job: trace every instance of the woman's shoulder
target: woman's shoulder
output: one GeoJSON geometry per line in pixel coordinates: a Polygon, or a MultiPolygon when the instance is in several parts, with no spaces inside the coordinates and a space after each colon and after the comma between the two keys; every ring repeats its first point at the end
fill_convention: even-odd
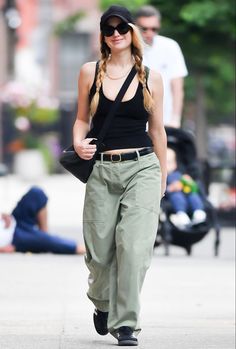
{"type": "Polygon", "coordinates": [[[163,82],[162,77],[160,73],[151,69],[145,67],[148,71],[148,75],[147,82],[149,87],[152,91],[156,90],[163,89],[163,82]]]}
{"type": "Polygon", "coordinates": [[[87,62],[82,65],[80,69],[80,77],[81,77],[86,80],[93,80],[95,75],[96,66],[97,62],[87,62]]]}
{"type": "Polygon", "coordinates": [[[162,81],[162,77],[160,73],[151,69],[145,65],[144,67],[146,74],[147,78],[149,79],[149,78],[153,80],[155,80],[155,82],[159,82],[157,81],[161,82],[162,81]]]}
{"type": "Polygon", "coordinates": [[[150,68],[149,75],[151,80],[155,83],[162,83],[162,77],[160,73],[151,69],[150,68]]]}
{"type": "Polygon", "coordinates": [[[96,67],[97,62],[93,61],[94,62],[87,62],[82,65],[81,70],[83,72],[89,74],[94,73],[94,71],[96,67]]]}

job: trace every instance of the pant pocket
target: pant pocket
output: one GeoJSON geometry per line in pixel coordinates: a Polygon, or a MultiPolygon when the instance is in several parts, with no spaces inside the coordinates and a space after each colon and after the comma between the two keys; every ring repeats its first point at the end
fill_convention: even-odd
{"type": "Polygon", "coordinates": [[[141,169],[138,174],[137,179],[137,183],[136,204],[137,206],[153,212],[159,214],[160,203],[161,195],[161,172],[159,163],[158,159],[152,158],[154,159],[148,159],[148,161],[143,161],[141,164],[141,169]]]}
{"type": "Polygon", "coordinates": [[[105,195],[105,188],[101,181],[100,176],[99,168],[95,165],[92,173],[86,186],[86,190],[84,202],[83,217],[83,221],[86,222],[98,222],[103,223],[104,221],[105,195]]]}

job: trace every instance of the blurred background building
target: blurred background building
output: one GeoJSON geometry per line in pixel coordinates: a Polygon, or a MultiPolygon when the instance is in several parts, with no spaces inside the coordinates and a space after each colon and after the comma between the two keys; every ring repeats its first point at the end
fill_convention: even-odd
{"type": "MultiPolygon", "coordinates": [[[[101,11],[111,5],[114,1],[106,0],[0,0],[0,170],[2,174],[7,171],[25,178],[32,178],[46,174],[62,172],[57,160],[62,149],[71,143],[71,131],[76,113],[77,79],[81,65],[88,60],[97,60],[99,49],[99,19],[101,11]]],[[[115,2],[129,7],[132,12],[142,4],[151,4],[159,8],[163,17],[163,28],[161,34],[172,37],[178,41],[183,50],[189,71],[185,86],[186,93],[183,126],[195,134],[198,150],[205,172],[205,181],[209,188],[210,199],[228,218],[233,217],[232,212],[235,208],[235,106],[234,95],[235,75],[234,54],[235,36],[235,7],[232,0],[203,1],[183,0],[181,4],[172,1],[144,0],[134,0],[128,3],[122,0],[115,2]]]]}
{"type": "MultiPolygon", "coordinates": [[[[77,1],[73,0],[63,1],[57,0],[51,1],[25,0],[9,1],[1,1],[1,51],[1,102],[2,106],[1,131],[1,161],[7,165],[10,171],[21,173],[21,167],[22,155],[27,156],[26,150],[33,149],[35,154],[38,149],[42,153],[41,167],[45,167],[40,173],[58,171],[56,159],[62,147],[71,142],[71,129],[76,110],[77,84],[77,78],[81,65],[88,60],[93,60],[97,58],[98,44],[97,32],[99,17],[97,0],[77,1]]],[[[32,164],[32,151],[29,160],[32,164]]],[[[39,161],[39,153],[36,160],[39,161]]]]}

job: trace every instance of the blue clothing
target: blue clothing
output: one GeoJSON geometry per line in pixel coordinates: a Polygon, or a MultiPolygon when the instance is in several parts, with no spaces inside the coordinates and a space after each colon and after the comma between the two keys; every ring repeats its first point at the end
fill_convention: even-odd
{"type": "Polygon", "coordinates": [[[180,171],[176,170],[168,174],[167,179],[167,188],[168,186],[168,185],[176,181],[179,181],[181,179],[182,175],[182,173],[180,171]]]}
{"type": "Polygon", "coordinates": [[[12,213],[17,223],[14,234],[12,243],[15,247],[17,252],[31,252],[35,253],[48,252],[59,254],[76,254],[76,243],[74,240],[62,238],[58,236],[49,234],[40,230],[37,226],[37,214],[42,208],[46,206],[48,199],[43,190],[37,187],[32,187],[21,199],[12,213]]]}
{"type": "Polygon", "coordinates": [[[191,214],[196,210],[204,210],[204,205],[202,200],[199,194],[197,193],[189,193],[187,194],[182,191],[170,192],[168,190],[168,185],[172,183],[181,179],[182,175],[182,173],[177,170],[176,170],[168,174],[167,181],[167,191],[166,196],[169,200],[171,204],[172,208],[175,213],[181,211],[191,214]]]}
{"type": "Polygon", "coordinates": [[[46,206],[48,199],[46,195],[41,188],[37,187],[32,187],[21,199],[17,204],[15,208],[12,213],[17,223],[17,226],[22,228],[31,229],[35,226],[37,225],[37,215],[40,210],[44,207],[46,206]]]}

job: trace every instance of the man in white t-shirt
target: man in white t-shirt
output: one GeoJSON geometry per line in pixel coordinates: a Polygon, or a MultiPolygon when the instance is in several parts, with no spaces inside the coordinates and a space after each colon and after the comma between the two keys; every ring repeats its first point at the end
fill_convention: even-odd
{"type": "Polygon", "coordinates": [[[184,77],[188,75],[188,73],[182,52],[177,42],[172,39],[157,34],[161,26],[161,17],[160,13],[156,8],[147,5],[140,8],[136,13],[136,23],[140,29],[145,43],[144,54],[144,64],[150,68],[159,72],[162,76],[164,88],[164,101],[163,112],[164,124],[173,127],[180,127],[181,123],[182,112],[184,96],[184,77]]]}

